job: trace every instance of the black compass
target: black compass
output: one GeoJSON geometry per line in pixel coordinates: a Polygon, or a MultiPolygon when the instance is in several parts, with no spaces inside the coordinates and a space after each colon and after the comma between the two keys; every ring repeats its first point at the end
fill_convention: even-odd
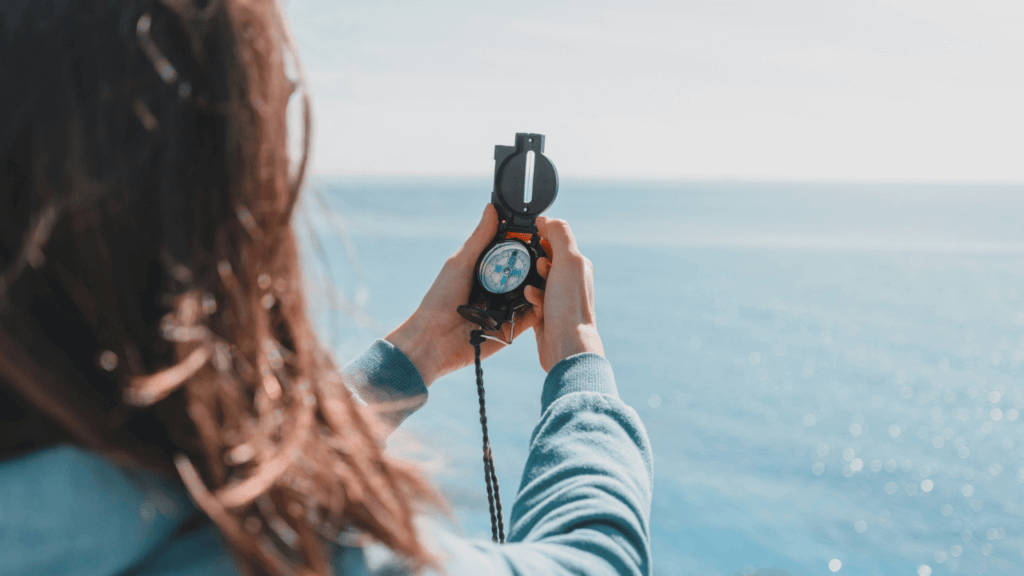
{"type": "Polygon", "coordinates": [[[499,222],[498,232],[477,263],[469,304],[457,307],[460,314],[487,332],[500,332],[505,322],[510,323],[512,330],[506,342],[511,342],[517,313],[529,306],[524,294],[525,286],[543,288],[544,282],[537,270],[537,262],[540,257],[550,257],[550,249],[542,245],[535,223],[536,218],[552,204],[557,196],[558,178],[554,165],[543,153],[546,136],[540,134],[516,133],[514,146],[495,145],[495,174],[491,201],[497,211],[499,222]]]}

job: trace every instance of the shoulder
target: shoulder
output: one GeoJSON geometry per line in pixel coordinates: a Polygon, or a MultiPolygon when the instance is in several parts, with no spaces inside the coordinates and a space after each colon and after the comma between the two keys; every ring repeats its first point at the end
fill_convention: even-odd
{"type": "Polygon", "coordinates": [[[98,454],[72,445],[59,445],[0,462],[0,532],[18,537],[0,539],[0,574],[48,573],[58,569],[65,574],[117,574],[162,546],[194,510],[183,491],[150,473],[119,468],[98,454]]]}

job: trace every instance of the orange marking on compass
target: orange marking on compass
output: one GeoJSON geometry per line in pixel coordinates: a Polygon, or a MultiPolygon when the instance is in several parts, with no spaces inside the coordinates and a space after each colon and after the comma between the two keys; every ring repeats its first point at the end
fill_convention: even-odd
{"type": "MultiPolygon", "coordinates": [[[[505,239],[516,238],[528,244],[530,244],[532,240],[532,234],[520,232],[510,232],[512,231],[506,233],[505,239]]],[[[552,251],[551,245],[547,240],[542,238],[540,241],[540,245],[544,252],[543,256],[550,258],[552,251]]]]}
{"type": "Polygon", "coordinates": [[[532,234],[519,232],[510,232],[512,231],[506,233],[506,239],[511,238],[515,238],[527,243],[528,244],[532,241],[532,234]]]}

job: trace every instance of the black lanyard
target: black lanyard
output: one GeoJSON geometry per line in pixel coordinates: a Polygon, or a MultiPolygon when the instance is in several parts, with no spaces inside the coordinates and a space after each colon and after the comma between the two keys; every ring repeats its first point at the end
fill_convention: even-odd
{"type": "Polygon", "coordinates": [[[470,344],[474,347],[475,355],[476,380],[479,402],[479,409],[483,443],[483,455],[484,471],[491,522],[492,540],[497,543],[505,543],[504,525],[499,485],[494,466],[493,457],[488,435],[483,378],[483,372],[481,364],[481,344],[485,341],[484,330],[473,330],[470,336],[470,344]]]}

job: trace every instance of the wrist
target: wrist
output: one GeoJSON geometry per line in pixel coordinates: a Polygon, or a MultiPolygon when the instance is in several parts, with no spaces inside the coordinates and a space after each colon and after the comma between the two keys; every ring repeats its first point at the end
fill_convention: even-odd
{"type": "Polygon", "coordinates": [[[560,340],[560,345],[551,365],[549,368],[562,361],[578,354],[587,353],[593,353],[603,357],[605,356],[602,342],[595,326],[591,324],[584,324],[576,327],[576,330],[572,334],[565,338],[560,340]]]}
{"type": "Polygon", "coordinates": [[[383,338],[400,350],[410,361],[419,373],[425,384],[428,388],[437,377],[437,371],[434,367],[436,354],[430,339],[421,337],[424,332],[417,327],[414,319],[411,317],[383,338]]]}

